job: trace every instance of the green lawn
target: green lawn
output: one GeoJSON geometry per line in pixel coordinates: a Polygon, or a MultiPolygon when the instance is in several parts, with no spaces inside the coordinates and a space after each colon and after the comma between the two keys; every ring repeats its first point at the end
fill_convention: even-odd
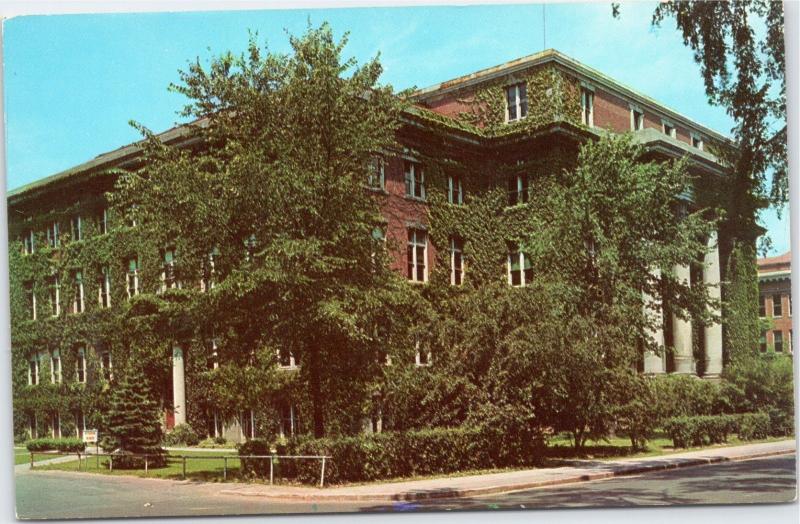
{"type": "MultiPolygon", "coordinates": [[[[159,468],[149,468],[146,474],[144,469],[130,470],[108,469],[109,457],[98,457],[90,455],[81,461],[81,471],[91,472],[115,475],[134,475],[144,477],[179,479],[183,478],[183,462],[181,456],[191,457],[186,459],[186,478],[191,480],[214,481],[222,481],[224,464],[223,459],[209,458],[210,456],[217,457],[226,456],[233,457],[228,459],[228,479],[238,477],[240,463],[236,452],[226,451],[203,452],[199,451],[188,451],[186,452],[169,452],[167,466],[159,468]]],[[[78,459],[72,461],[42,466],[36,469],[45,470],[55,470],[78,471],[78,459]]]]}
{"type": "MultiPolygon", "coordinates": [[[[30,463],[30,454],[26,448],[19,448],[15,447],[14,449],[15,465],[30,463]]],[[[53,458],[52,456],[40,455],[34,455],[34,461],[36,462],[48,459],[49,458],[53,458]]]]}

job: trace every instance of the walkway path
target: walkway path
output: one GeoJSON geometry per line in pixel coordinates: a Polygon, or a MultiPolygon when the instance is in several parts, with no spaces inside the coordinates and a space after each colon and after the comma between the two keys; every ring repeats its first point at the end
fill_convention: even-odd
{"type": "Polygon", "coordinates": [[[753,444],[680,453],[657,457],[623,459],[610,461],[572,461],[572,466],[526,470],[483,475],[431,479],[327,488],[258,485],[254,484],[227,484],[220,493],[225,494],[258,497],[275,500],[346,502],[363,501],[406,501],[439,498],[457,498],[513,491],[622,476],[676,468],[794,453],[796,449],[796,443],[793,439],[776,442],[753,444]]]}

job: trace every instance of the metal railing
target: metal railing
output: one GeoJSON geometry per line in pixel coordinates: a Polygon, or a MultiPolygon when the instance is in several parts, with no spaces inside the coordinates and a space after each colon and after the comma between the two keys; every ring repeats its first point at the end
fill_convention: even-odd
{"type": "Polygon", "coordinates": [[[34,470],[34,454],[44,455],[69,456],[76,453],[78,460],[78,470],[82,470],[82,456],[84,463],[88,462],[90,454],[96,456],[97,463],[95,468],[100,469],[100,457],[109,457],[108,468],[112,472],[114,458],[142,458],[144,463],[144,473],[148,473],[150,463],[152,458],[157,457],[161,459],[180,459],[182,464],[182,478],[187,479],[186,471],[187,459],[198,459],[203,460],[214,459],[223,461],[223,481],[227,481],[228,473],[228,461],[245,459],[270,460],[269,484],[274,485],[275,460],[321,460],[319,486],[324,488],[326,461],[330,460],[332,456],[302,455],[209,455],[198,456],[176,455],[139,454],[99,453],[63,452],[57,451],[39,451],[30,453],[30,468],[34,470]]]}

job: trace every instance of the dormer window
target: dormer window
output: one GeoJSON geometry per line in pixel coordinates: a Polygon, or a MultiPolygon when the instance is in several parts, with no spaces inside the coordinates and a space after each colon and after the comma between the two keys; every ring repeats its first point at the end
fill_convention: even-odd
{"type": "Polygon", "coordinates": [[[581,87],[581,117],[582,123],[588,127],[594,127],[593,115],[594,91],[587,86],[581,87]]]}
{"type": "Polygon", "coordinates": [[[507,101],[507,121],[511,122],[523,119],[527,116],[528,108],[527,90],[525,81],[506,87],[507,101]]]}

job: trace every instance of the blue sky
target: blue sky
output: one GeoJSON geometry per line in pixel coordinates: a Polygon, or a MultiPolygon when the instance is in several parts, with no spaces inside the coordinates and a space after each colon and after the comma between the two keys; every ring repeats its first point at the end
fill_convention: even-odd
{"type": "MultiPolygon", "coordinates": [[[[131,118],[158,132],[180,121],[177,113],[184,101],[179,95],[166,91],[170,82],[178,81],[177,71],[197,57],[202,61],[225,50],[243,51],[247,43],[247,29],[256,30],[273,51],[289,51],[285,32],[302,33],[309,18],[314,25],[329,20],[337,34],[352,32],[346,54],[363,61],[380,52],[385,69],[383,80],[396,88],[423,87],[544,49],[542,4],[422,7],[392,7],[176,13],[29,16],[9,19],[4,27],[7,188],[12,189],[70,167],[140,138],[127,123],[131,118]]],[[[546,48],[555,48],[711,128],[728,135],[732,123],[722,109],[708,105],[697,65],[670,21],[661,30],[649,27],[654,3],[623,4],[621,19],[612,19],[610,2],[550,4],[546,5],[546,48]]],[[[774,242],[773,255],[789,249],[788,209],[780,221],[771,210],[762,218],[774,242]]]]}

